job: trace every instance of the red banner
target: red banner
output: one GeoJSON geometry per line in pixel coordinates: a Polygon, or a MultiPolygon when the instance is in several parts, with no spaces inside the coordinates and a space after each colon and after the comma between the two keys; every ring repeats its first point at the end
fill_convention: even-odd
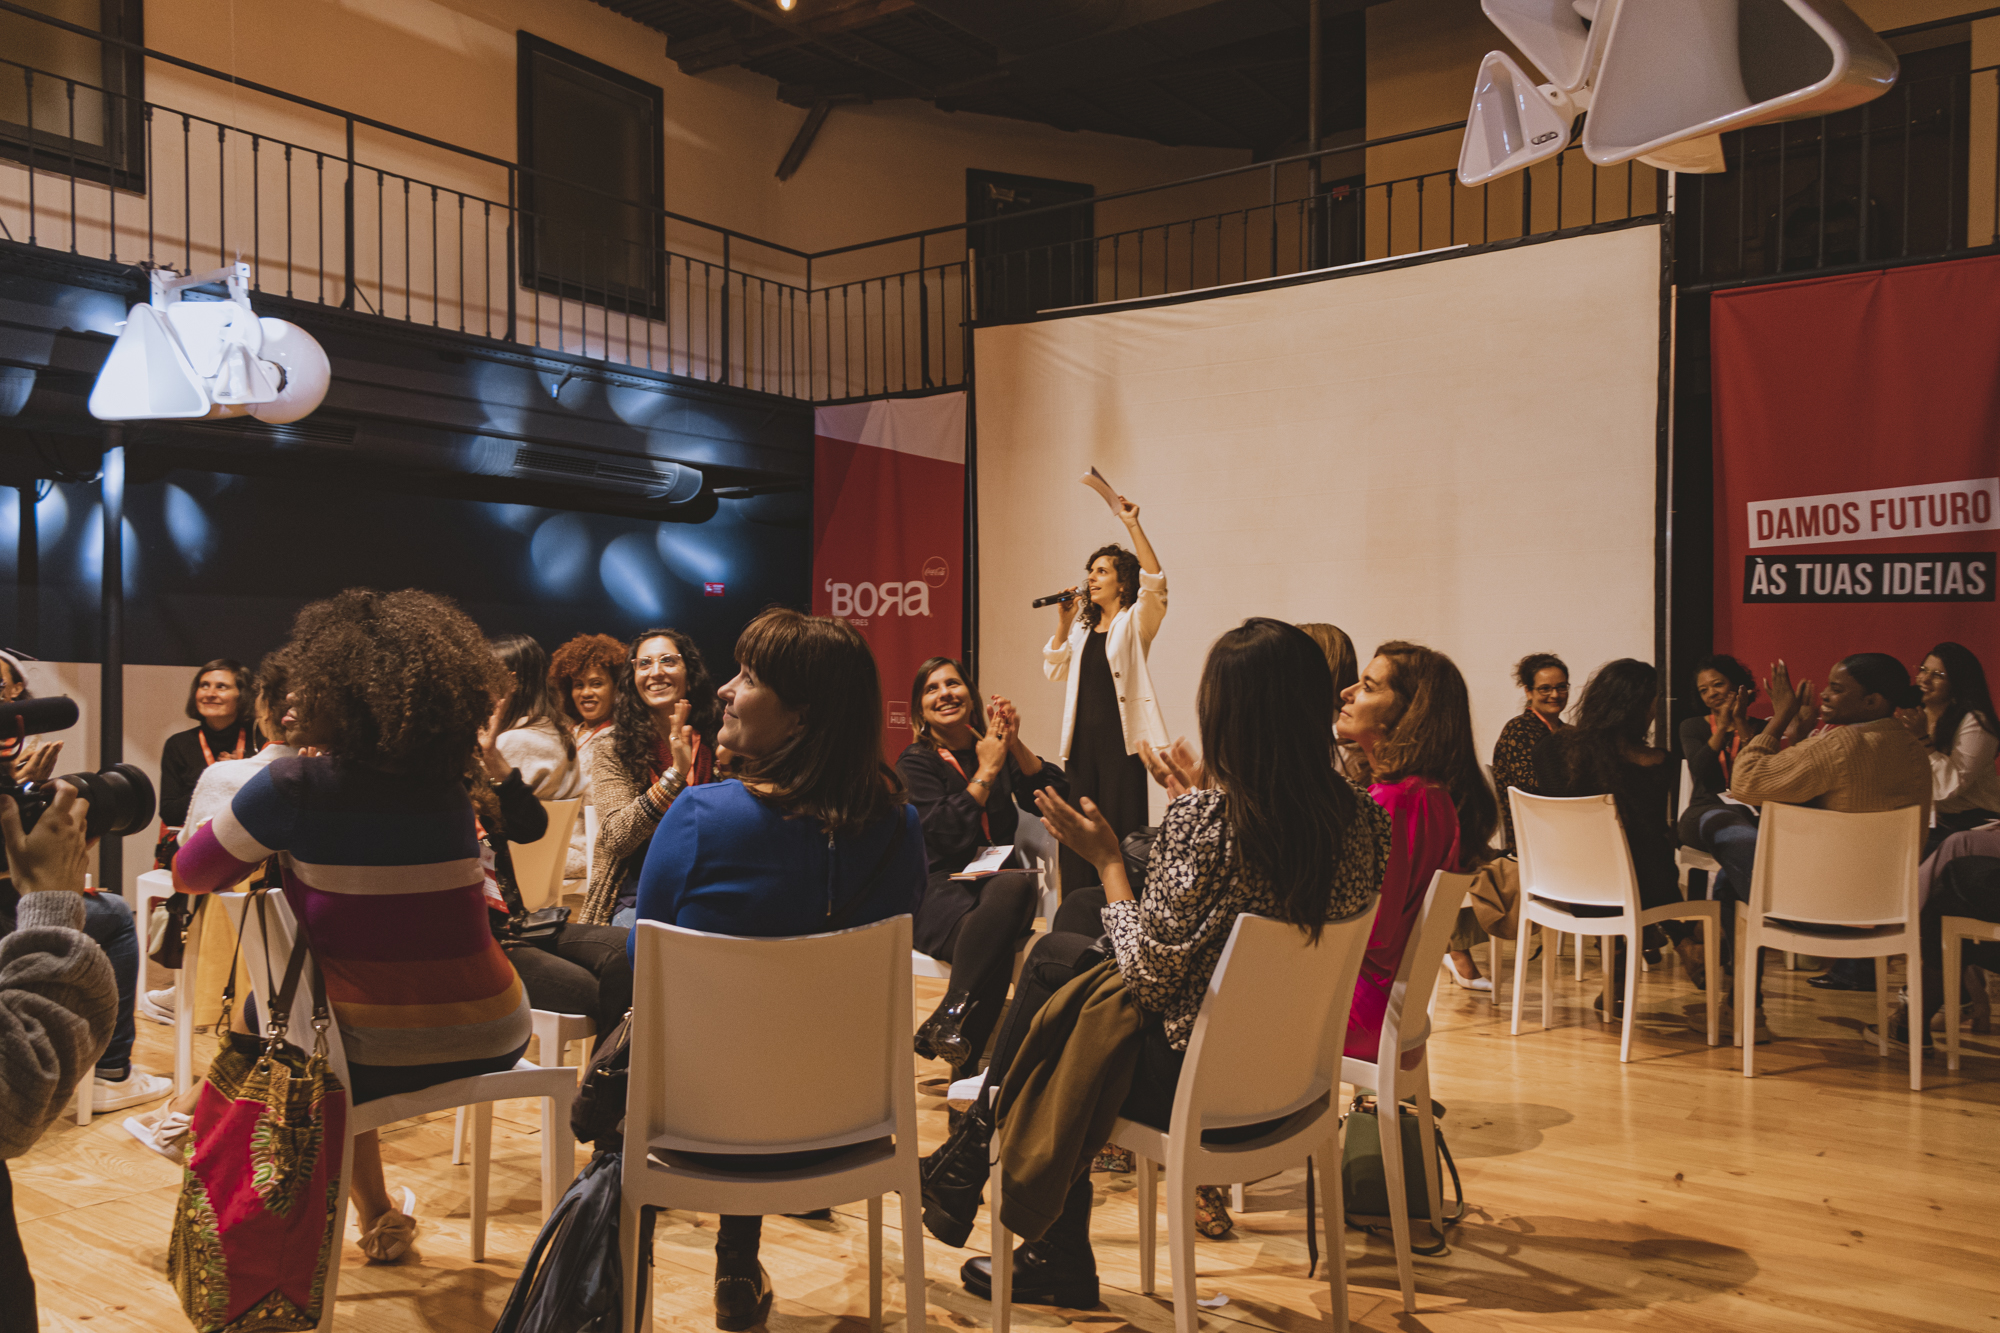
{"type": "Polygon", "coordinates": [[[869,643],[882,678],[885,697],[884,755],[893,760],[910,742],[909,689],[918,665],[932,655],[959,657],[962,647],[965,474],[965,399],[955,393],[825,407],[816,411],[813,612],[848,619],[869,643]]]}
{"type": "Polygon", "coordinates": [[[1958,640],[1978,654],[1990,673],[2000,672],[2000,616],[1995,616],[1996,550],[2000,550],[2000,259],[1980,258],[1746,289],[1712,298],[1716,526],[1715,645],[1741,659],[1762,679],[1771,661],[1783,657],[1797,675],[1823,683],[1830,665],[1849,653],[1879,650],[1914,665],[1939,640],[1958,640]]]}

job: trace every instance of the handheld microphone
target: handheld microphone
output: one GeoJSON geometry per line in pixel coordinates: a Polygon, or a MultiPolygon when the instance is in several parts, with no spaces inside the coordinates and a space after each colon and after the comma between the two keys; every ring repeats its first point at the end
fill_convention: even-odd
{"type": "Polygon", "coordinates": [[[1031,608],[1041,608],[1047,606],[1071,601],[1079,595],[1071,589],[1036,599],[1031,604],[1031,608]]]}

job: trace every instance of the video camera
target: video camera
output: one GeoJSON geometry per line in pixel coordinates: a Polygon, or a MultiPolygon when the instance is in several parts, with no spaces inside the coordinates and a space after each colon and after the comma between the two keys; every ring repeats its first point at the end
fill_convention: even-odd
{"type": "MultiPolygon", "coordinates": [[[[10,762],[0,761],[0,793],[15,799],[23,831],[31,829],[55,797],[54,781],[69,783],[89,803],[84,828],[87,842],[109,835],[121,837],[141,831],[151,823],[156,809],[155,789],[144,771],[123,762],[97,772],[69,773],[42,783],[19,784],[10,762]]],[[[63,731],[77,724],[79,713],[76,703],[65,696],[0,703],[0,739],[24,740],[27,735],[63,731]]]]}

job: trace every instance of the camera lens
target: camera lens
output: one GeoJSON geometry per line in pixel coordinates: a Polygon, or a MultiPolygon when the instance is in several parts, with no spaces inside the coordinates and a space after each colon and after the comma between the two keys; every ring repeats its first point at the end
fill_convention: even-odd
{"type": "Polygon", "coordinates": [[[129,764],[119,763],[98,773],[75,773],[63,775],[56,780],[71,784],[89,804],[85,827],[85,838],[94,840],[107,836],[127,836],[144,830],[152,821],[156,808],[156,797],[152,783],[143,771],[129,764]]]}

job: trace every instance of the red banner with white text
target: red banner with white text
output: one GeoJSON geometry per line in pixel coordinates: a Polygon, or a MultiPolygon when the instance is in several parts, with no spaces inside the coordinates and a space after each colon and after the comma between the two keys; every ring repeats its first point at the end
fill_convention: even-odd
{"type": "Polygon", "coordinates": [[[1996,550],[2000,550],[2000,258],[1978,258],[1739,290],[1712,298],[1716,525],[1715,646],[1740,658],[1762,679],[1772,661],[1785,658],[1795,675],[1824,684],[1829,666],[1850,652],[1886,652],[1915,665],[1937,641],[1959,640],[1980,656],[1989,674],[2000,672],[2000,617],[1995,614],[1996,550]]]}
{"type": "Polygon", "coordinates": [[[965,397],[952,393],[823,407],[816,410],[813,612],[848,619],[869,643],[882,678],[885,701],[884,756],[893,760],[910,742],[909,691],[917,668],[926,657],[961,655],[964,609],[965,397]]]}

